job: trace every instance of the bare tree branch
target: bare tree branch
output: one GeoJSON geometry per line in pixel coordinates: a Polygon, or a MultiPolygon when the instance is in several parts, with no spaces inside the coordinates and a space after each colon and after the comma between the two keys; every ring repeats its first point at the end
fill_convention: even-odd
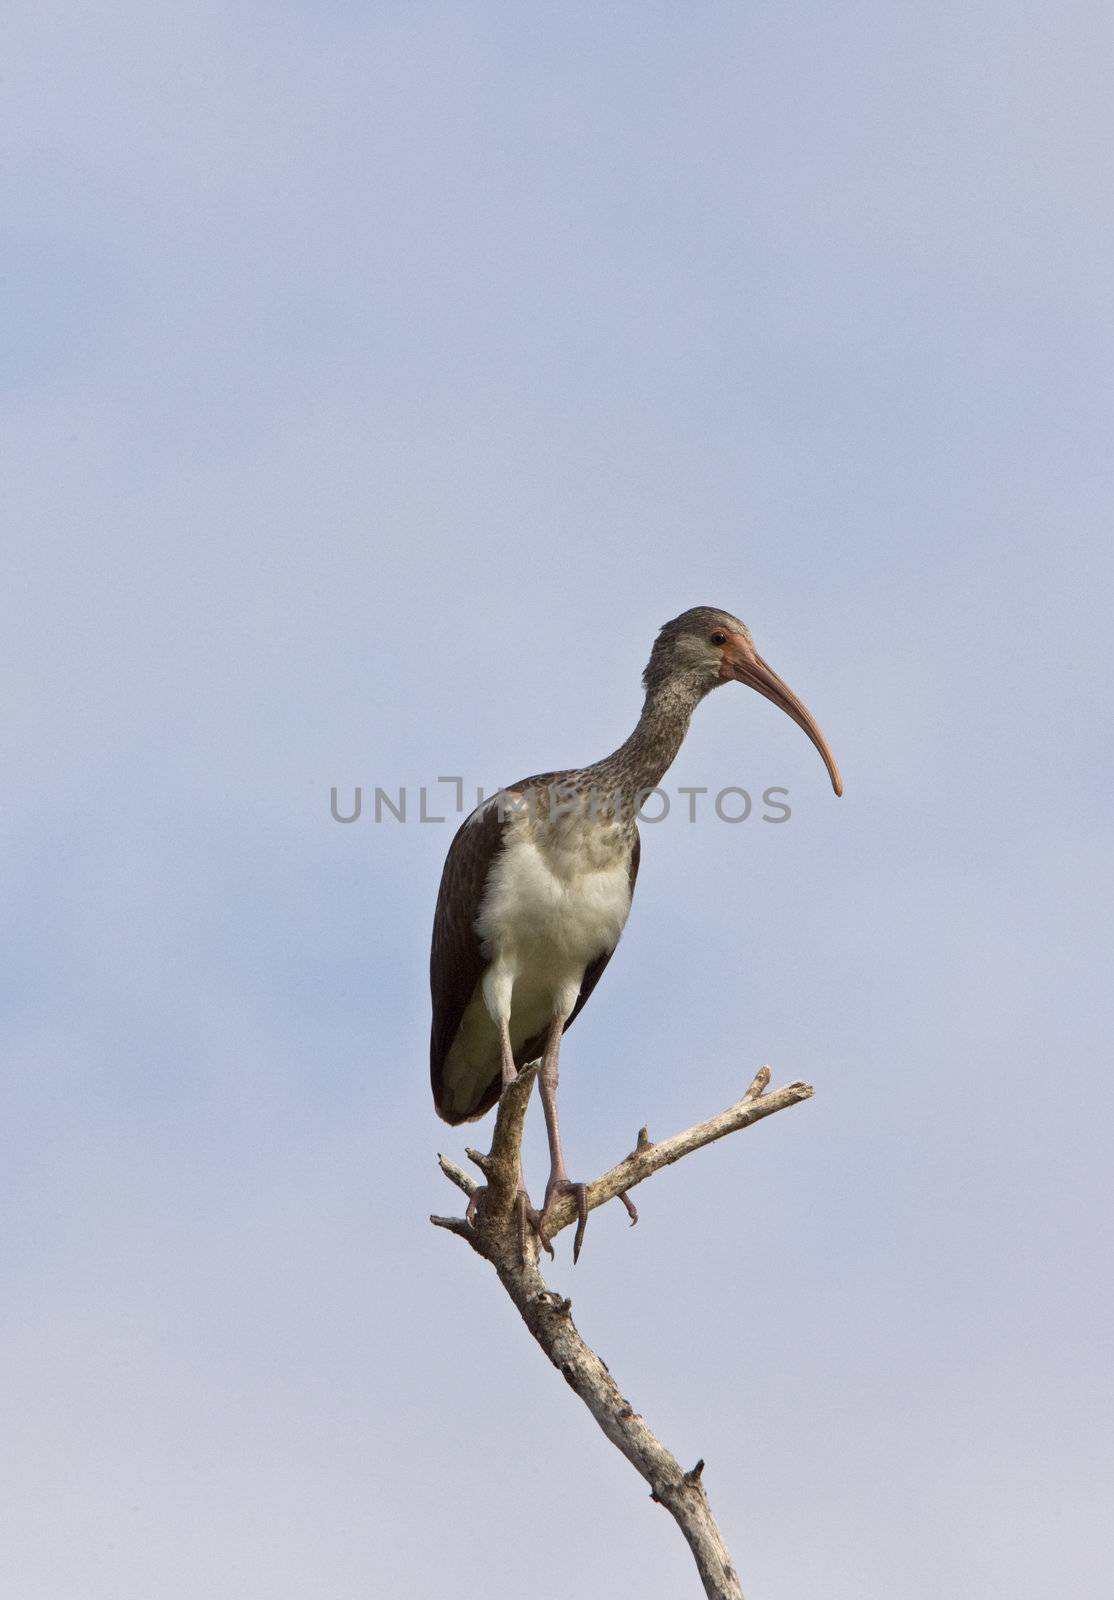
{"type": "MultiPolygon", "coordinates": [[[[571,1302],[548,1287],[538,1268],[538,1243],[532,1228],[522,1237],[516,1199],[520,1186],[520,1144],[535,1069],[529,1067],[502,1093],[490,1153],[466,1152],[488,1180],[483,1188],[452,1161],[439,1157],[442,1172],[469,1197],[469,1219],[431,1216],[432,1224],[464,1237],[479,1254],[490,1261],[533,1337],[593,1415],[602,1430],[649,1484],[652,1499],[667,1507],[688,1542],[709,1600],[742,1600],[742,1590],[725,1542],[714,1519],[702,1481],[703,1459],[686,1472],[621,1393],[604,1361],[584,1342],[571,1317],[571,1302]]],[[[643,1127],[631,1154],[587,1187],[589,1210],[617,1196],[623,1199],[634,1222],[638,1218],[626,1192],[653,1174],[699,1148],[811,1096],[811,1086],[797,1081],[766,1095],[771,1071],[763,1066],[738,1103],[714,1117],[664,1141],[654,1144],[643,1127]]],[[[577,1219],[575,1203],[570,1197],[555,1213],[550,1238],[577,1219]]]]}
{"type": "Polygon", "coordinates": [[[438,1160],[440,1168],[444,1175],[470,1198],[476,1193],[481,1186],[456,1163],[440,1154],[438,1160]]]}
{"type": "MultiPolygon", "coordinates": [[[[587,1201],[589,1211],[628,1191],[658,1171],[700,1148],[811,1096],[814,1092],[810,1085],[797,1081],[767,1095],[762,1091],[769,1080],[769,1067],[763,1067],[740,1101],[716,1116],[666,1140],[656,1143],[649,1141],[646,1128],[640,1130],[639,1141],[632,1153],[588,1186],[587,1201]]],[[[566,1195],[555,1208],[548,1231],[550,1239],[577,1220],[575,1199],[566,1195]]]]}

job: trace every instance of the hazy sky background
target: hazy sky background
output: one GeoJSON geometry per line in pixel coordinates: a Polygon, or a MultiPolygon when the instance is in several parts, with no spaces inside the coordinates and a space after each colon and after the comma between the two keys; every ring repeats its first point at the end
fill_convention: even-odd
{"type": "MultiPolygon", "coordinates": [[[[817,1098],[686,1162],[640,1191],[637,1230],[617,1207],[595,1214],[575,1273],[565,1234],[552,1278],[631,1398],[684,1463],[698,1457],[750,1600],[1107,1597],[1111,1570],[1110,919],[1112,28],[1107,4],[650,5],[8,4],[3,28],[4,890],[2,1562],[18,1600],[329,1600],[691,1595],[698,1583],[678,1532],[536,1351],[485,1265],[425,1218],[454,1204],[434,1160],[488,1134],[436,1122],[427,1086],[427,939],[449,826],[331,821],[329,787],[499,781],[603,756],[629,732],[655,628],[693,603],[730,608],[822,722],[847,781],[837,802],[804,735],[758,696],[728,689],[701,707],[671,783],[789,787],[792,821],[646,828],[638,896],[622,948],[563,1052],[562,1120],[573,1175],[591,1177],[629,1149],[641,1122],[660,1137],[732,1102],[760,1063],[816,1084],[817,1098]]],[[[541,1190],[545,1150],[535,1107],[526,1176],[541,1190]]]]}

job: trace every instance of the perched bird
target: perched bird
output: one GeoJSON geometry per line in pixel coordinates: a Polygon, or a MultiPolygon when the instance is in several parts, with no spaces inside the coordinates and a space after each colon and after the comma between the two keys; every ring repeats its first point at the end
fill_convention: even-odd
{"type": "Polygon", "coordinates": [[[534,1212],[520,1191],[519,1229],[527,1215],[545,1246],[554,1203],[565,1192],[575,1193],[580,1214],[573,1259],[578,1256],[587,1215],[585,1184],[570,1181],[562,1152],[556,1100],[560,1038],[583,1008],[612,956],[627,919],[639,866],[640,842],[635,815],[674,761],[695,708],[708,692],[732,680],[747,684],[785,711],[809,736],[827,767],[836,794],[843,792],[840,775],[822,733],[807,709],[755,651],[750,631],[737,617],[716,608],[696,606],[662,627],[643,675],[645,702],[637,727],[617,751],[589,767],[542,774],[517,782],[479,806],[460,827],[447,853],[436,907],[431,950],[431,1082],[437,1112],[454,1125],[484,1116],[523,1067],[541,1057],[538,1079],[549,1144],[550,1170],[542,1212],[534,1212]]]}

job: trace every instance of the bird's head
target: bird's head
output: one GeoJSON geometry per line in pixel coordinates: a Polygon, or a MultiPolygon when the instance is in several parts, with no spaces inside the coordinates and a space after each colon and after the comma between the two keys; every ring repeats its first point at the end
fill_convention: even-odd
{"type": "Polygon", "coordinates": [[[817,723],[802,702],[757,654],[749,628],[736,617],[717,608],[694,607],[662,626],[642,678],[648,694],[656,693],[674,684],[702,695],[726,682],[737,681],[749,685],[782,709],[802,728],[822,756],[836,794],[842,794],[842,781],[834,759],[817,723]]]}

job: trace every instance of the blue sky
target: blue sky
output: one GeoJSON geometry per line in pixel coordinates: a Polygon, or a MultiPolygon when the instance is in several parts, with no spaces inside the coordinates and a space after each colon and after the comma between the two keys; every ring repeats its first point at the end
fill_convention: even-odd
{"type": "MultiPolygon", "coordinates": [[[[640,1195],[641,1226],[600,1212],[574,1274],[565,1249],[552,1277],[633,1400],[682,1459],[707,1458],[707,1485],[751,1598],[1106,1595],[1110,1567],[1109,868],[1111,185],[1110,21],[1105,6],[660,6],[42,5],[9,8],[3,134],[4,720],[3,1283],[6,1550],[21,1600],[232,1600],[442,1594],[481,1575],[491,1600],[625,1591],[667,1600],[695,1584],[677,1533],[539,1357],[481,1263],[424,1219],[453,1200],[434,1163],[477,1136],[435,1121],[426,1075],[428,929],[449,827],[332,822],[329,787],[500,781],[605,755],[630,729],[655,628],[693,603],[728,608],[822,722],[847,782],[836,802],[812,746],[764,700],[731,689],[702,706],[670,782],[790,789],[791,822],[648,827],[637,899],[621,950],[563,1052],[562,1119],[570,1165],[589,1177],[629,1149],[639,1124],[669,1133],[733,1101],[761,1062],[816,1084],[817,1098],[661,1176],[640,1195]]],[[[527,1179],[541,1187],[545,1142],[530,1127],[527,1179]]]]}

